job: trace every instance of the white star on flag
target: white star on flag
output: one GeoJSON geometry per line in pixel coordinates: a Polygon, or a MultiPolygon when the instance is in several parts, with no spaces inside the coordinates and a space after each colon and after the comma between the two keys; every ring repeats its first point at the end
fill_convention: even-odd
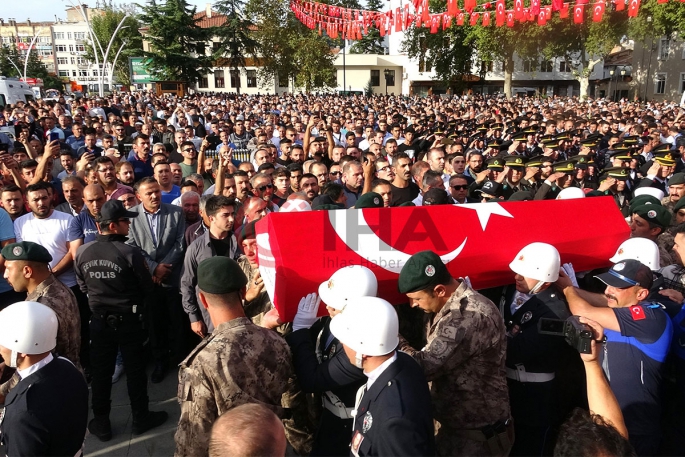
{"type": "Polygon", "coordinates": [[[453,205],[460,208],[476,210],[483,231],[485,231],[490,216],[494,214],[506,217],[513,218],[513,216],[498,203],[472,203],[474,204],[453,205]]]}

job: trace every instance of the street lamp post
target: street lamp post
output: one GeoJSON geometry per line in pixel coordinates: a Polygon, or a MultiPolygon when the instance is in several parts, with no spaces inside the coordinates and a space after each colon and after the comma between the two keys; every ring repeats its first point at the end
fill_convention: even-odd
{"type": "Polygon", "coordinates": [[[30,53],[33,48],[38,37],[43,30],[45,30],[45,27],[43,27],[35,34],[28,48],[25,59],[24,66],[24,72],[23,74],[24,82],[26,82],[27,74],[28,61],[30,54],[30,53]]]}
{"type": "Polygon", "coordinates": [[[387,69],[384,69],[385,85],[385,94],[387,97],[388,93],[388,81],[390,77],[391,70],[387,69]]]}
{"type": "Polygon", "coordinates": [[[20,78],[22,77],[22,73],[20,69],[18,67],[10,57],[7,57],[7,59],[17,71],[18,74],[20,78]]]}
{"type": "MultiPolygon", "coordinates": [[[[624,81],[625,76],[626,72],[626,68],[627,67],[623,66],[620,71],[621,81],[624,81]]],[[[617,83],[616,85],[618,90],[618,76],[617,78],[617,83]]],[[[618,99],[618,95],[617,93],[617,97],[618,99]]]]}
{"type": "Polygon", "coordinates": [[[609,100],[613,100],[613,97],[611,91],[611,85],[615,71],[615,67],[609,71],[610,75],[610,79],[607,91],[607,98],[609,98],[609,100]]]}

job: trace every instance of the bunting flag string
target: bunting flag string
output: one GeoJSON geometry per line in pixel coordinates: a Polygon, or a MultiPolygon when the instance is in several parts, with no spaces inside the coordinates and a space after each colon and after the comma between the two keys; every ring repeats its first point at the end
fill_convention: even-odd
{"type": "MultiPolygon", "coordinates": [[[[586,11],[593,22],[601,22],[607,10],[623,11],[627,10],[627,17],[637,17],[641,0],[577,0],[573,3],[562,0],[551,0],[551,4],[543,6],[540,0],[514,0],[513,9],[507,10],[505,0],[495,0],[494,7],[490,0],[480,3],[479,0],[447,0],[446,11],[441,13],[430,13],[428,0],[414,0],[392,10],[383,12],[353,9],[304,0],[291,0],[290,6],[297,19],[309,28],[334,39],[340,37],[347,40],[358,40],[368,33],[371,26],[377,28],[381,36],[407,31],[413,25],[426,28],[433,34],[451,27],[453,23],[461,27],[466,22],[473,26],[514,27],[517,22],[536,22],[540,26],[545,26],[555,12],[563,20],[573,14],[573,23],[580,24],[586,20],[586,11]],[[462,9],[458,3],[463,1],[462,9]]],[[[670,0],[659,0],[659,3],[666,3],[670,0]]]]}

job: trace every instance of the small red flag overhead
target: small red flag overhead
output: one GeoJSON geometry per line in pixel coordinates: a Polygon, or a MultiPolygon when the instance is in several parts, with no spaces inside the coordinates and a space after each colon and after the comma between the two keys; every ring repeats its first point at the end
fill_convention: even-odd
{"type": "Polygon", "coordinates": [[[507,14],[507,20],[506,22],[508,27],[514,27],[514,12],[512,11],[508,11],[507,14]]]}
{"type": "Polygon", "coordinates": [[[568,3],[564,3],[561,8],[559,13],[559,17],[563,19],[566,18],[568,18],[569,14],[569,5],[568,3]]]}
{"type": "Polygon", "coordinates": [[[530,13],[536,16],[539,14],[540,10],[540,0],[531,0],[530,11],[530,13]]]}
{"type": "Polygon", "coordinates": [[[402,13],[402,9],[398,7],[395,10],[395,32],[400,32],[403,30],[404,20],[402,13]]]}
{"type": "Polygon", "coordinates": [[[421,11],[422,9],[421,16],[421,20],[424,24],[430,22],[429,6],[428,1],[429,0],[423,0],[421,6],[421,11]]]}
{"type": "Polygon", "coordinates": [[[447,14],[451,16],[451,17],[455,17],[458,13],[459,9],[458,5],[457,0],[448,0],[447,7],[447,14]]]}
{"type": "Polygon", "coordinates": [[[554,11],[558,11],[562,9],[563,4],[563,0],[552,0],[552,10],[554,11]]]}
{"type": "Polygon", "coordinates": [[[431,24],[430,33],[435,34],[433,33],[437,33],[439,29],[442,16],[441,14],[432,14],[431,17],[431,24]]]}
{"type": "Polygon", "coordinates": [[[443,30],[445,30],[451,26],[452,20],[452,16],[446,13],[443,13],[443,30]]]}
{"type": "Polygon", "coordinates": [[[617,11],[621,11],[625,9],[625,0],[616,0],[614,6],[615,4],[615,10],[617,11]]]}
{"type": "Polygon", "coordinates": [[[514,5],[515,20],[521,21],[523,18],[523,0],[515,0],[514,5]]]}
{"type": "Polygon", "coordinates": [[[574,23],[583,23],[584,15],[584,5],[582,4],[576,4],[574,7],[574,18],[573,16],[574,23]]]}
{"type": "Polygon", "coordinates": [[[538,20],[537,18],[538,25],[543,26],[547,23],[548,18],[546,9],[542,9],[539,13],[538,16],[538,20]]]}
{"type": "Polygon", "coordinates": [[[505,21],[506,15],[505,9],[506,9],[504,0],[497,0],[496,7],[496,24],[497,26],[501,26],[503,25],[505,21]]]}
{"type": "Polygon", "coordinates": [[[462,26],[464,23],[464,14],[466,13],[460,12],[457,17],[457,25],[462,26]]]}
{"type": "Polygon", "coordinates": [[[482,25],[483,26],[489,26],[490,24],[490,12],[486,12],[483,14],[482,25]]]}
{"type": "Polygon", "coordinates": [[[628,15],[630,17],[637,17],[640,5],[640,0],[630,0],[629,2],[628,15]]]}
{"type": "Polygon", "coordinates": [[[464,3],[464,9],[469,13],[475,8],[477,4],[477,0],[465,0],[464,3]]]}
{"type": "Polygon", "coordinates": [[[593,7],[593,21],[596,22],[601,22],[605,9],[605,3],[601,2],[596,4],[593,7]]]}
{"type": "Polygon", "coordinates": [[[472,25],[472,26],[477,24],[480,14],[478,13],[472,13],[470,17],[470,25],[472,25]]]}

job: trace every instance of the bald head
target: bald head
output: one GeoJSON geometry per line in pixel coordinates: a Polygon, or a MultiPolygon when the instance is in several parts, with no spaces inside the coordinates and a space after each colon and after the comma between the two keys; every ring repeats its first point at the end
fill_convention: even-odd
{"type": "Polygon", "coordinates": [[[255,197],[248,197],[244,203],[245,208],[245,214],[248,219],[248,223],[260,219],[266,215],[267,202],[261,198],[255,197]]]}
{"type": "Polygon", "coordinates": [[[92,216],[95,217],[99,216],[102,207],[106,201],[106,195],[103,187],[99,184],[89,184],[84,188],[83,197],[85,205],[92,216]]]}
{"type": "Polygon", "coordinates": [[[218,418],[212,427],[209,445],[209,457],[231,457],[284,456],[286,449],[286,440],[284,428],[278,416],[262,404],[245,404],[231,409],[218,418]]]}

